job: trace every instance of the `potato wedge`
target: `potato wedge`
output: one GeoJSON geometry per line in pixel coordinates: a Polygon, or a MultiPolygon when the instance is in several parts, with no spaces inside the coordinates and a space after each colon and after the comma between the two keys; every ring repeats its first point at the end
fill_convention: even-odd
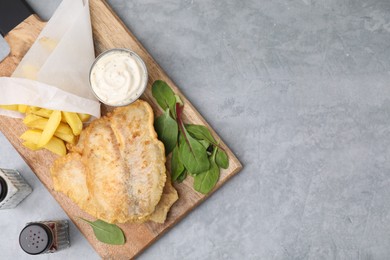
{"type": "Polygon", "coordinates": [[[57,132],[61,134],[73,135],[73,134],[72,130],[68,124],[64,123],[61,122],[58,127],[56,131],[57,132]]]}
{"type": "MultiPolygon", "coordinates": [[[[30,114],[25,117],[23,121],[25,125],[29,127],[38,129],[43,130],[47,124],[49,119],[30,114]]],[[[68,134],[73,135],[73,134],[72,130],[68,124],[60,122],[55,132],[55,133],[68,134]]]]}
{"type": "Polygon", "coordinates": [[[0,108],[8,110],[18,111],[18,105],[0,105],[0,108]]]}
{"type": "MultiPolygon", "coordinates": [[[[60,122],[55,132],[54,131],[54,136],[55,136],[69,143],[74,144],[75,144],[76,140],[76,138],[73,134],[72,129],[68,126],[70,125],[60,122]]],[[[31,114],[31,115],[26,116],[24,120],[23,121],[27,127],[43,130],[44,130],[48,122],[48,119],[31,114]]]]}
{"type": "MultiPolygon", "coordinates": [[[[48,120],[48,119],[38,116],[34,114],[28,114],[24,117],[23,122],[24,124],[30,127],[33,127],[29,125],[33,123],[36,121],[41,120],[42,122],[42,119],[47,120],[48,120]]],[[[38,128],[37,126],[36,128],[38,128]]]]}
{"type": "Polygon", "coordinates": [[[18,107],[18,111],[21,113],[25,113],[26,111],[28,106],[26,105],[19,104],[18,107]]]}
{"type": "Polygon", "coordinates": [[[77,140],[76,136],[73,135],[73,133],[68,134],[56,132],[55,131],[54,135],[59,138],[67,142],[68,143],[72,144],[76,144],[76,140],[77,140]]]}
{"type": "Polygon", "coordinates": [[[61,156],[66,155],[67,149],[66,151],[66,147],[64,141],[56,137],[52,137],[52,139],[43,147],[46,149],[56,154],[61,156]]]}
{"type": "Polygon", "coordinates": [[[45,127],[44,128],[41,136],[37,145],[39,146],[37,147],[42,147],[48,143],[53,136],[57,128],[61,121],[61,111],[55,110],[54,110],[50,116],[45,127]]]}
{"type": "Polygon", "coordinates": [[[41,108],[39,109],[30,113],[32,113],[39,116],[46,118],[49,118],[53,111],[54,110],[44,109],[46,108],[41,108]]]}
{"type": "Polygon", "coordinates": [[[91,117],[91,115],[82,113],[77,113],[81,121],[84,122],[88,121],[91,117]]]}
{"type": "Polygon", "coordinates": [[[39,71],[37,67],[33,65],[32,65],[27,64],[22,67],[22,73],[24,77],[25,78],[33,80],[36,80],[39,71]]]}
{"type": "Polygon", "coordinates": [[[58,43],[58,41],[52,38],[47,37],[43,37],[39,39],[39,42],[42,46],[43,47],[48,51],[51,52],[54,50],[58,43]]]}
{"type": "Polygon", "coordinates": [[[28,106],[26,110],[26,114],[30,114],[35,111],[38,111],[40,108],[33,106],[28,106]]]}
{"type": "MultiPolygon", "coordinates": [[[[42,147],[56,154],[61,155],[61,156],[66,154],[66,147],[64,143],[65,142],[58,138],[53,136],[47,144],[42,147]]],[[[27,142],[27,145],[31,145],[28,143],[33,143],[33,144],[37,145],[42,135],[42,131],[40,130],[32,130],[30,129],[23,133],[20,137],[23,140],[27,142]]]]}
{"type": "Polygon", "coordinates": [[[25,131],[20,137],[22,140],[31,142],[35,144],[38,144],[39,140],[41,136],[42,132],[41,130],[34,130],[30,129],[26,131],[25,131]]]}
{"type": "Polygon", "coordinates": [[[77,114],[78,113],[68,112],[62,112],[64,118],[71,128],[73,132],[73,134],[77,136],[78,135],[81,133],[83,126],[82,122],[77,114]]]}
{"type": "Polygon", "coordinates": [[[33,151],[34,151],[42,149],[37,146],[37,145],[30,141],[25,141],[21,144],[24,144],[22,145],[33,151]]]}

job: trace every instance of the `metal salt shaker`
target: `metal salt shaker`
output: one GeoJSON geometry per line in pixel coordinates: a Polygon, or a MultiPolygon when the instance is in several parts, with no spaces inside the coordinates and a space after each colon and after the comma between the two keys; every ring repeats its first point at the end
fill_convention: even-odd
{"type": "Polygon", "coordinates": [[[23,178],[18,171],[9,169],[0,169],[0,209],[9,209],[14,208],[32,192],[32,188],[29,185],[23,178]]]}

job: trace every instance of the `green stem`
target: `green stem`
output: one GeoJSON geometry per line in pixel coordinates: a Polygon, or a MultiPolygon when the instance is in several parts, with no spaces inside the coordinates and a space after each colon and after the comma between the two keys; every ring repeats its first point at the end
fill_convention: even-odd
{"type": "Polygon", "coordinates": [[[216,159],[216,155],[218,147],[217,149],[213,149],[212,158],[212,159],[215,163],[216,159]]]}

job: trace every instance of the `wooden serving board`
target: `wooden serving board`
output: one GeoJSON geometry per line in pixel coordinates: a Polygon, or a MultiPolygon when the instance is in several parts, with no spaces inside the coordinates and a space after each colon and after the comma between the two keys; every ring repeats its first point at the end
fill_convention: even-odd
{"type": "MultiPolygon", "coordinates": [[[[31,151],[23,147],[19,137],[26,129],[21,120],[0,116],[0,129],[24,159],[29,166],[58,202],[71,219],[84,235],[102,258],[117,259],[130,259],[136,256],[184,217],[207,197],[193,190],[192,178],[187,178],[182,184],[174,184],[179,194],[179,199],[170,210],[167,220],[163,225],[150,222],[142,224],[128,224],[120,225],[126,235],[127,241],[124,246],[110,246],[97,241],[91,228],[76,218],[81,216],[91,220],[92,217],[83,212],[72,201],[62,194],[54,191],[50,174],[50,168],[57,156],[47,151],[31,151]]],[[[108,49],[121,47],[131,49],[140,55],[147,66],[149,74],[148,87],[142,98],[151,104],[156,115],[162,114],[151,94],[151,84],[158,79],[166,81],[183,99],[185,106],[183,117],[186,122],[206,125],[217,139],[221,139],[217,135],[161,68],[153,59],[134,36],[114,13],[104,0],[90,0],[91,17],[96,55],[108,49]]],[[[5,37],[11,47],[11,55],[0,63],[0,76],[10,76],[24,55],[35,40],[45,24],[34,16],[30,16],[5,37]]],[[[240,171],[242,167],[239,161],[228,147],[221,141],[221,145],[228,153],[230,165],[227,170],[222,170],[220,179],[214,191],[234,175],[240,171]]],[[[166,167],[170,168],[169,162],[166,167]]]]}

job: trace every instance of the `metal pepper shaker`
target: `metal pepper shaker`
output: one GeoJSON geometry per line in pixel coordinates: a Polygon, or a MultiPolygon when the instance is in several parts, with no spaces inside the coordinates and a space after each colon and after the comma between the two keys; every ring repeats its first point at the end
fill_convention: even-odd
{"type": "Polygon", "coordinates": [[[61,220],[57,221],[50,221],[34,222],[28,223],[21,232],[19,238],[19,243],[22,249],[27,253],[31,255],[36,255],[49,253],[53,253],[66,248],[70,246],[69,231],[69,224],[67,220],[61,220]]]}

